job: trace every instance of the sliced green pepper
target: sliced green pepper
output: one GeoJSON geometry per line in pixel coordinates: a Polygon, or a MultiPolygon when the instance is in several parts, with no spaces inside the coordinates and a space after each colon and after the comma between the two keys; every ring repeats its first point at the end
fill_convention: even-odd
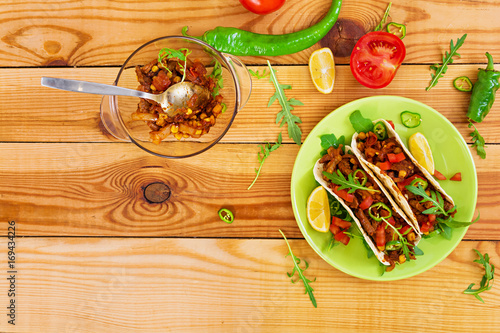
{"type": "Polygon", "coordinates": [[[403,125],[408,128],[413,128],[418,127],[421,123],[421,116],[419,113],[407,111],[403,111],[400,115],[401,120],[403,125]]]}
{"type": "Polygon", "coordinates": [[[374,220],[378,222],[378,221],[382,221],[384,219],[388,219],[393,216],[392,215],[392,210],[385,204],[381,202],[379,202],[370,206],[368,210],[369,216],[374,220]],[[388,214],[383,216],[382,217],[381,212],[385,210],[388,214]],[[376,210],[373,213],[372,210],[376,210]]]}
{"type": "Polygon", "coordinates": [[[229,224],[233,222],[234,220],[234,216],[232,212],[228,209],[223,208],[218,211],[218,214],[221,220],[229,224]]]}
{"type": "Polygon", "coordinates": [[[425,180],[418,177],[417,177],[410,183],[410,187],[411,186],[417,187],[419,185],[425,190],[428,186],[428,182],[425,180]]]}
{"type": "Polygon", "coordinates": [[[385,249],[388,251],[393,251],[401,249],[402,245],[402,242],[399,240],[394,240],[386,243],[386,245],[385,249]]]}
{"type": "Polygon", "coordinates": [[[382,121],[380,121],[376,123],[373,128],[373,132],[377,137],[380,140],[385,140],[387,137],[387,131],[385,125],[382,121]]]}
{"type": "Polygon", "coordinates": [[[406,35],[406,27],[404,24],[394,23],[396,22],[391,22],[387,24],[386,28],[387,32],[394,34],[395,34],[393,30],[391,30],[391,26],[392,26],[396,27],[398,32],[401,33],[400,39],[403,39],[406,35]]]}
{"type": "Polygon", "coordinates": [[[354,179],[360,181],[360,185],[363,186],[366,184],[368,178],[366,172],[360,169],[356,169],[358,170],[354,171],[354,179]],[[361,175],[356,175],[359,173],[361,173],[361,175]]]}
{"type": "Polygon", "coordinates": [[[457,90],[465,92],[468,92],[472,90],[473,85],[470,79],[466,76],[461,76],[454,79],[453,84],[453,85],[457,90]],[[466,86],[464,88],[464,84],[465,82],[466,86]]]}

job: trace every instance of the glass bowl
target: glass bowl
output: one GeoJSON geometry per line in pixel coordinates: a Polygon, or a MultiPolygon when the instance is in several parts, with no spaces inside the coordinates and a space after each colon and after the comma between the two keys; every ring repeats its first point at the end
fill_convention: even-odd
{"type": "Polygon", "coordinates": [[[222,66],[223,87],[220,91],[227,109],[216,120],[215,126],[211,127],[209,132],[198,138],[183,138],[178,140],[171,134],[158,144],[152,142],[149,134],[151,130],[144,121],[132,120],[132,114],[137,110],[140,99],[135,97],[115,96],[104,96],[101,105],[101,119],[108,132],[118,139],[132,142],[149,153],[168,158],[182,158],[196,155],[207,150],[221,140],[229,129],[236,115],[243,107],[249,98],[251,90],[251,77],[244,64],[234,56],[219,52],[209,45],[199,40],[193,38],[180,36],[168,36],[153,40],[141,46],[131,54],[122,66],[113,85],[133,89],[137,89],[139,85],[135,71],[136,66],[143,66],[158,58],[158,54],[162,48],[176,49],[187,48],[192,51],[187,57],[192,60],[199,59],[207,69],[207,76],[211,73],[216,59],[222,66]]]}

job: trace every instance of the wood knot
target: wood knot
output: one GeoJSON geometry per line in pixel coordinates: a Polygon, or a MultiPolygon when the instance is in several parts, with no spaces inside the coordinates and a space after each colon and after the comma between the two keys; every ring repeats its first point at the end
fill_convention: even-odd
{"type": "Polygon", "coordinates": [[[335,57],[349,57],[358,39],[362,37],[366,32],[362,24],[359,22],[347,19],[339,18],[334,26],[320,42],[321,47],[329,47],[332,51],[335,57]]]}
{"type": "Polygon", "coordinates": [[[169,199],[171,194],[171,190],[168,185],[165,184],[160,182],[156,182],[148,185],[144,188],[144,196],[146,200],[150,203],[161,203],[169,199]]]}

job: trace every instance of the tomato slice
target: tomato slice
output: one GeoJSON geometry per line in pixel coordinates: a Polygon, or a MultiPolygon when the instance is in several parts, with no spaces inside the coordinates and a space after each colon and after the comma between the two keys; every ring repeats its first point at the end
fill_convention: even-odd
{"type": "Polygon", "coordinates": [[[439,180],[445,180],[447,179],[444,175],[439,172],[440,171],[435,170],[434,173],[434,177],[435,177],[439,180]]]}
{"type": "Polygon", "coordinates": [[[393,163],[397,163],[403,160],[406,158],[404,153],[402,151],[401,153],[395,154],[390,153],[388,154],[387,155],[389,162],[393,163]]]}
{"type": "Polygon", "coordinates": [[[360,209],[365,210],[369,208],[373,203],[373,199],[372,196],[368,195],[361,203],[359,206],[360,209]]]}
{"type": "Polygon", "coordinates": [[[262,15],[270,13],[275,11],[282,7],[286,0],[239,0],[242,5],[248,10],[256,14],[262,15]]]}
{"type": "Polygon", "coordinates": [[[342,229],[349,229],[351,226],[351,222],[346,221],[339,218],[335,216],[332,219],[332,224],[336,225],[337,226],[342,229]]]}
{"type": "Polygon", "coordinates": [[[350,64],[351,71],[358,82],[367,87],[377,89],[385,87],[391,82],[404,59],[406,54],[406,50],[404,45],[400,38],[390,33],[379,31],[367,33],[359,39],[351,53],[350,64]]]}
{"type": "Polygon", "coordinates": [[[461,181],[462,179],[461,173],[459,173],[461,172],[457,173],[450,178],[450,180],[455,181],[461,181]]]}

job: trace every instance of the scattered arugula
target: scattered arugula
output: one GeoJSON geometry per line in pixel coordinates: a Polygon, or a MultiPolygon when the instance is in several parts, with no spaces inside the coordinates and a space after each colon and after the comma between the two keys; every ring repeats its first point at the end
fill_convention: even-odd
{"type": "Polygon", "coordinates": [[[431,73],[431,80],[428,87],[427,86],[426,91],[428,91],[438,83],[438,79],[442,77],[446,72],[448,68],[448,64],[453,63],[453,57],[456,56],[460,57],[460,55],[457,51],[463,44],[468,34],[464,34],[461,38],[457,39],[456,45],[453,44],[453,38],[450,42],[450,52],[446,51],[442,58],[443,65],[436,64],[430,66],[430,70],[434,70],[434,73],[431,73]]]}
{"type": "Polygon", "coordinates": [[[267,61],[270,71],[270,81],[274,84],[276,91],[271,97],[269,101],[268,106],[269,107],[273,104],[275,100],[278,100],[282,108],[282,109],[277,115],[276,120],[276,124],[280,123],[280,128],[287,122],[288,130],[288,136],[293,139],[296,144],[301,145],[301,139],[302,133],[300,128],[297,124],[302,122],[300,118],[292,114],[291,111],[294,110],[293,106],[305,105],[301,102],[293,98],[287,100],[283,89],[291,89],[291,85],[285,85],[279,83],[276,77],[275,70],[271,66],[270,62],[267,61]]]}
{"type": "Polygon", "coordinates": [[[474,127],[474,131],[469,135],[472,137],[472,148],[476,147],[477,154],[481,157],[479,158],[485,159],[486,157],[485,145],[485,141],[483,137],[482,137],[473,123],[469,120],[469,124],[468,126],[469,128],[474,127]]]}
{"type": "Polygon", "coordinates": [[[211,77],[214,78],[216,84],[212,92],[212,96],[215,97],[219,94],[221,89],[223,89],[223,85],[222,68],[221,64],[215,58],[214,60],[214,66],[212,70],[212,73],[207,77],[211,77]]]}
{"type": "Polygon", "coordinates": [[[490,260],[488,253],[484,253],[484,257],[478,250],[474,249],[474,250],[478,255],[480,259],[473,260],[477,263],[482,264],[485,270],[485,273],[480,283],[479,288],[475,289],[471,288],[476,284],[471,283],[466,290],[463,291],[464,294],[468,294],[473,295],[480,301],[484,304],[484,300],[479,296],[479,293],[489,290],[493,287],[494,273],[494,265],[490,264],[489,260],[490,260]]]}
{"type": "Polygon", "coordinates": [[[370,119],[364,118],[359,110],[355,110],[349,117],[349,119],[355,131],[359,133],[360,132],[368,132],[372,131],[374,126],[372,121],[370,119]]]}
{"type": "Polygon", "coordinates": [[[309,266],[308,262],[304,259],[305,267],[304,269],[300,268],[301,259],[296,257],[293,253],[289,243],[283,232],[279,228],[279,231],[285,240],[289,250],[288,256],[289,254],[292,258],[294,263],[294,267],[291,273],[287,272],[287,276],[291,279],[291,283],[295,283],[299,281],[292,279],[297,272],[300,279],[301,279],[305,287],[305,293],[307,293],[314,307],[317,308],[317,303],[313,293],[313,289],[309,284],[317,280],[316,278],[312,281],[306,278],[303,273],[309,266]]]}
{"type": "Polygon", "coordinates": [[[329,173],[323,170],[323,175],[329,179],[333,183],[339,186],[337,190],[348,189],[348,193],[354,193],[357,189],[362,190],[373,192],[380,192],[380,191],[372,189],[362,186],[358,179],[353,176],[354,173],[349,174],[347,180],[343,175],[340,170],[337,170],[337,173],[329,173]]]}
{"type": "Polygon", "coordinates": [[[265,69],[264,68],[261,74],[259,71],[260,70],[254,71],[252,69],[248,69],[248,70],[250,74],[258,79],[260,79],[265,78],[270,76],[270,73],[265,69]]]}
{"type": "Polygon", "coordinates": [[[158,57],[158,61],[159,65],[171,73],[171,72],[167,67],[163,65],[163,59],[171,59],[176,58],[180,61],[184,61],[184,65],[183,66],[180,62],[179,64],[180,68],[183,73],[183,76],[181,82],[183,82],[185,78],[186,73],[185,72],[185,68],[187,61],[187,57],[192,51],[186,48],[181,48],[177,50],[168,48],[164,48],[159,51],[158,57]]]}
{"type": "Polygon", "coordinates": [[[253,181],[250,185],[247,190],[250,190],[251,188],[255,183],[260,174],[260,172],[264,163],[264,162],[271,152],[279,148],[282,144],[282,137],[281,132],[278,137],[278,141],[273,145],[269,144],[271,143],[266,143],[264,146],[260,145],[258,146],[262,149],[261,150],[258,154],[258,158],[260,165],[258,169],[255,169],[256,175],[253,181]]]}
{"type": "Polygon", "coordinates": [[[383,16],[380,22],[374,29],[374,31],[381,31],[387,20],[392,3],[393,2],[389,2],[389,3],[383,16]]]}

